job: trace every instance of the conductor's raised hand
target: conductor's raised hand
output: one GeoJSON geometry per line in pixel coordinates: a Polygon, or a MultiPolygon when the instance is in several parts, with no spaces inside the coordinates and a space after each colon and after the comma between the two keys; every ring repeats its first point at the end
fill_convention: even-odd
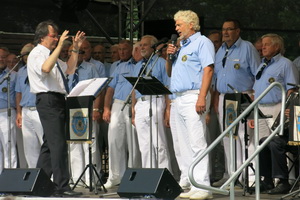
{"type": "Polygon", "coordinates": [[[85,39],[86,39],[85,34],[84,32],[80,31],[78,31],[75,36],[72,37],[73,45],[74,49],[77,49],[78,50],[82,44],[85,39]]]}
{"type": "Polygon", "coordinates": [[[58,45],[56,45],[62,47],[63,46],[63,42],[70,37],[68,35],[69,31],[67,30],[65,30],[62,34],[59,39],[58,45]]]}

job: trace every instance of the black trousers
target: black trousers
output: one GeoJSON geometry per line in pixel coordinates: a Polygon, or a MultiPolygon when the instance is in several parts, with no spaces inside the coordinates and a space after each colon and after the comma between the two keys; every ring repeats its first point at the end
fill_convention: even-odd
{"type": "MultiPolygon", "coordinates": [[[[287,137],[281,136],[275,136],[265,148],[260,152],[259,157],[260,175],[265,177],[268,178],[275,178],[288,179],[288,170],[286,153],[288,150],[287,145],[287,141],[288,141],[287,137]]],[[[267,138],[262,138],[259,143],[261,143],[267,138]]]]}
{"type": "Polygon", "coordinates": [[[37,168],[42,168],[50,178],[53,173],[53,181],[56,186],[56,190],[61,191],[65,191],[70,190],[68,183],[70,178],[68,166],[68,155],[66,139],[66,103],[65,98],[63,94],[50,92],[48,93],[38,93],[36,97],[36,105],[43,128],[44,134],[43,138],[44,142],[41,148],[41,150],[37,164],[37,168]]]}

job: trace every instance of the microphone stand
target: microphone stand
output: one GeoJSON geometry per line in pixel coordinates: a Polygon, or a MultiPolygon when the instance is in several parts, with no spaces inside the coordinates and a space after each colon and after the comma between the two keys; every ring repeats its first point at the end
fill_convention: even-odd
{"type": "MultiPolygon", "coordinates": [[[[157,53],[160,53],[163,48],[161,48],[161,49],[153,51],[148,60],[143,68],[141,72],[138,76],[136,81],[133,86],[125,101],[123,106],[121,109],[121,111],[123,111],[126,105],[130,103],[130,98],[131,100],[132,93],[135,89],[139,81],[142,77],[143,74],[146,70],[151,60],[154,55],[158,54],[157,58],[155,60],[150,69],[146,75],[146,77],[149,76],[150,73],[154,67],[157,61],[160,56],[161,55],[157,53]]],[[[149,143],[150,149],[150,168],[152,168],[152,131],[152,95],[150,95],[150,106],[149,110],[150,126],[150,145],[149,143]]],[[[157,147],[157,157],[158,155],[158,145],[157,147]]],[[[157,167],[158,165],[158,158],[157,160],[157,167]]],[[[158,134],[157,137],[158,139],[158,134]]]]}
{"type": "Polygon", "coordinates": [[[0,82],[0,86],[6,79],[7,81],[7,107],[8,125],[8,168],[11,168],[11,120],[11,107],[10,90],[10,76],[11,74],[14,70],[19,64],[21,60],[21,57],[19,60],[11,70],[4,76],[0,82]]]}

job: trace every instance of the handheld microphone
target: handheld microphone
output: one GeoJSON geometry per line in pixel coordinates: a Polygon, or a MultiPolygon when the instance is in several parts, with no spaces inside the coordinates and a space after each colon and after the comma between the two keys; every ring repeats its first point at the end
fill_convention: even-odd
{"type": "Polygon", "coordinates": [[[166,37],[163,38],[155,44],[151,46],[151,48],[156,49],[156,47],[160,45],[160,44],[167,43],[168,42],[168,38],[166,37]]]}
{"type": "Polygon", "coordinates": [[[26,53],[18,55],[19,56],[16,56],[17,59],[22,58],[24,56],[29,55],[29,52],[26,52],[26,53]]]}
{"type": "MultiPolygon", "coordinates": [[[[176,34],[172,34],[171,37],[171,44],[175,45],[177,42],[177,35],[176,34]]],[[[174,57],[174,54],[169,54],[168,57],[169,60],[172,61],[173,61],[174,57]]]]}

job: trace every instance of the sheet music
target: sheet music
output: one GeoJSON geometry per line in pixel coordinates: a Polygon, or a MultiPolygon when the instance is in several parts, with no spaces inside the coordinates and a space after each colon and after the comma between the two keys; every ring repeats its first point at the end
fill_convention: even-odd
{"type": "Polygon", "coordinates": [[[85,96],[95,96],[99,90],[103,87],[103,85],[107,82],[108,78],[94,78],[92,79],[84,80],[79,82],[72,90],[69,94],[68,97],[85,96]]]}

